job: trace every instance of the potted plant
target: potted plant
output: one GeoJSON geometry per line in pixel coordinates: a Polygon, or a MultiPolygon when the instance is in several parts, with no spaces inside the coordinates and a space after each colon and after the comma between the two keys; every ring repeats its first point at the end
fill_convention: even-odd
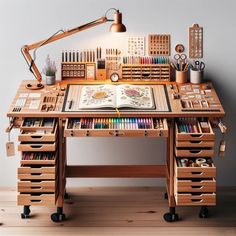
{"type": "Polygon", "coordinates": [[[45,74],[46,78],[46,83],[47,85],[51,85],[55,84],[56,78],[56,70],[57,72],[55,61],[51,61],[49,54],[46,59],[46,64],[44,68],[43,69],[43,73],[45,74]]]}

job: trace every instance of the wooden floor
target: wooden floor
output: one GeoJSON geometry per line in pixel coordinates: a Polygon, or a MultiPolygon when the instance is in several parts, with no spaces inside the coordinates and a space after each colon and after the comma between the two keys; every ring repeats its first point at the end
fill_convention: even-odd
{"type": "Polygon", "coordinates": [[[68,189],[69,197],[65,204],[64,211],[67,217],[66,221],[59,223],[53,223],[50,219],[51,213],[55,212],[55,208],[39,207],[31,207],[31,218],[22,220],[20,214],[23,208],[16,205],[16,191],[12,189],[0,189],[0,235],[75,235],[100,235],[104,236],[125,235],[183,235],[236,235],[236,203],[236,188],[218,188],[217,207],[210,207],[210,218],[206,219],[201,219],[198,217],[199,207],[177,207],[177,212],[181,218],[179,222],[168,223],[163,220],[163,214],[168,211],[168,207],[167,200],[163,199],[164,188],[142,187],[98,187],[96,188],[90,188],[68,189]]]}

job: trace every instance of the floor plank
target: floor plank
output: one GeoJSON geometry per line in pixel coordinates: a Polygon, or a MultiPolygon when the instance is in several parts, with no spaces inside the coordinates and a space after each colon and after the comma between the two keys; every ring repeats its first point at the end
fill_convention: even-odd
{"type": "Polygon", "coordinates": [[[60,223],[55,223],[50,220],[51,213],[55,212],[55,207],[31,207],[31,218],[23,220],[19,217],[23,207],[17,206],[16,199],[17,192],[13,189],[0,189],[0,235],[25,235],[33,233],[37,235],[37,230],[39,227],[41,236],[45,230],[49,235],[65,235],[65,231],[71,234],[80,232],[80,235],[112,235],[130,235],[148,235],[155,235],[168,235],[172,232],[176,235],[194,235],[193,232],[200,234],[201,232],[205,235],[218,235],[216,234],[236,235],[236,197],[236,188],[219,188],[217,195],[217,207],[210,207],[210,218],[206,219],[201,219],[198,217],[199,207],[177,207],[177,212],[181,218],[179,222],[168,223],[163,220],[163,214],[168,211],[168,202],[163,198],[164,188],[156,187],[106,187],[86,188],[82,188],[72,188],[67,190],[70,197],[65,204],[64,211],[67,216],[67,220],[60,223]],[[178,234],[175,233],[177,228],[178,234]]]}

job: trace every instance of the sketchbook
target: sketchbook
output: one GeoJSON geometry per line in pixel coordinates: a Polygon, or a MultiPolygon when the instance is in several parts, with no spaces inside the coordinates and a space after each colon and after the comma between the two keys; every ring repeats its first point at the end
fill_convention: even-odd
{"type": "Polygon", "coordinates": [[[153,92],[151,86],[135,85],[122,84],[120,85],[111,85],[107,84],[107,85],[84,86],[81,90],[80,100],[79,105],[79,109],[88,109],[111,108],[123,108],[144,109],[155,109],[155,105],[153,97],[153,92]]]}

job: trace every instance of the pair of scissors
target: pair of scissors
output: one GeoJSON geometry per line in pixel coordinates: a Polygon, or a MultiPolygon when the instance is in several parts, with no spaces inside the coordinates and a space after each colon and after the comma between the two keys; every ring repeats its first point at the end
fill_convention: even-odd
{"type": "Polygon", "coordinates": [[[186,63],[187,55],[185,54],[175,54],[174,56],[174,60],[175,59],[177,63],[186,63]]]}
{"type": "Polygon", "coordinates": [[[197,60],[193,63],[195,64],[195,69],[199,71],[205,70],[204,69],[205,67],[205,63],[201,61],[197,60]]]}

